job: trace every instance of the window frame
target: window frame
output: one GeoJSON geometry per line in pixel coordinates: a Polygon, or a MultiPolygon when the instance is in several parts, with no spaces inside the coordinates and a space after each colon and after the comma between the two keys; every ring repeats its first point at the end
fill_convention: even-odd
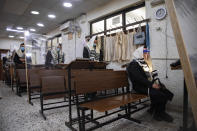
{"type": "MultiPolygon", "coordinates": [[[[59,34],[55,36],[48,39],[46,43],[46,47],[48,50],[48,48],[53,48],[53,39],[57,38],[55,39],[57,39],[57,43],[59,43],[59,37],[62,37],[62,34],[59,34]],[[51,46],[49,47],[48,46],[48,41],[51,41],[51,46]]],[[[61,42],[61,44],[62,44],[62,43],[61,42]]]]}
{"type": "MultiPolygon", "coordinates": [[[[114,16],[122,14],[122,26],[126,26],[126,13],[127,13],[133,10],[143,7],[145,7],[145,2],[141,2],[143,3],[140,3],[134,6],[127,8],[121,10],[110,14],[96,19],[92,21],[90,21],[90,35],[94,35],[92,31],[92,25],[97,22],[104,20],[104,33],[105,31],[104,35],[108,34],[105,32],[107,29],[107,19],[114,17],[114,16]]],[[[126,27],[122,29],[124,30],[122,31],[126,31],[126,27]]]]}

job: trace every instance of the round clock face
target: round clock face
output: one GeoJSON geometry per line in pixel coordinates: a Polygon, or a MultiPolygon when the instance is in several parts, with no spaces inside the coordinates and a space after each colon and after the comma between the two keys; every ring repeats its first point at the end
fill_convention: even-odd
{"type": "Polygon", "coordinates": [[[166,9],[164,8],[160,8],[156,11],[155,16],[157,17],[155,18],[159,20],[164,19],[167,13],[166,9]]]}

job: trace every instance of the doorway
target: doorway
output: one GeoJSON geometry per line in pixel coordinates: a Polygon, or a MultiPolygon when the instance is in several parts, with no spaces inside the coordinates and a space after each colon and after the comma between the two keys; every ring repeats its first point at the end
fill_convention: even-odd
{"type": "Polygon", "coordinates": [[[8,52],[11,50],[5,49],[0,49],[0,80],[4,79],[3,78],[3,57],[6,57],[8,52]]]}

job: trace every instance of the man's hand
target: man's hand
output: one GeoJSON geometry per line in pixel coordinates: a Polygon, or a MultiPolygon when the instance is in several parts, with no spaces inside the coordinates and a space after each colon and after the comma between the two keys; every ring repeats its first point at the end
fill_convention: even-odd
{"type": "Polygon", "coordinates": [[[20,57],[20,62],[21,60],[24,64],[25,63],[25,59],[21,58],[20,57]]]}
{"type": "Polygon", "coordinates": [[[160,88],[159,85],[154,83],[152,86],[154,89],[159,89],[160,88]]]}

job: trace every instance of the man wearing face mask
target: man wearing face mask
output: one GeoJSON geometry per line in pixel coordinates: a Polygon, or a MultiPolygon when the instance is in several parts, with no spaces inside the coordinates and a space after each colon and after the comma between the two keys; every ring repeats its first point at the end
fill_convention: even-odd
{"type": "Polygon", "coordinates": [[[64,52],[62,52],[62,44],[59,44],[57,48],[55,49],[57,50],[53,50],[52,53],[54,64],[63,64],[64,62],[64,52]]]}
{"type": "Polygon", "coordinates": [[[24,68],[25,64],[24,66],[25,62],[25,49],[24,44],[23,42],[20,46],[20,47],[16,52],[14,56],[14,60],[13,58],[16,68],[24,68]]]}
{"type": "Polygon", "coordinates": [[[149,57],[150,59],[149,52],[146,48],[142,47],[140,47],[134,52],[133,57],[134,57],[132,62],[127,66],[127,70],[130,81],[131,80],[133,87],[133,88],[137,93],[149,95],[151,100],[151,108],[147,111],[151,114],[152,114],[154,119],[158,121],[162,121],[172,122],[173,120],[173,119],[170,115],[166,113],[165,107],[168,101],[171,101],[173,97],[173,94],[167,89],[162,89],[160,85],[154,82],[148,80],[148,78],[143,67],[143,64],[146,63],[148,64],[149,62],[148,61],[149,57]]]}
{"type": "Polygon", "coordinates": [[[97,50],[98,46],[97,48],[98,41],[96,36],[95,39],[93,43],[91,48],[90,49],[90,59],[98,61],[100,56],[100,51],[99,53],[100,49],[99,51],[97,50]]]}

